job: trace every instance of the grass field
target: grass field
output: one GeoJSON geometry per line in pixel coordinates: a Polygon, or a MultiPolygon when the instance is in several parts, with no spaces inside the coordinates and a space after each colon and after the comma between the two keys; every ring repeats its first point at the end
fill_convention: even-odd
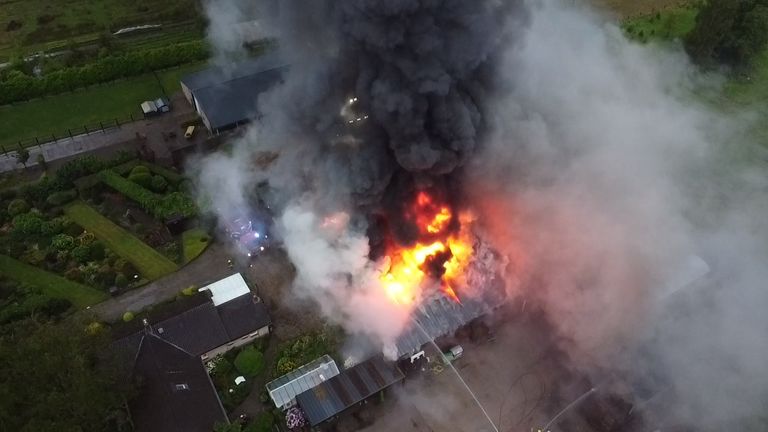
{"type": "Polygon", "coordinates": [[[164,256],[109,220],[87,205],[81,202],[77,202],[66,207],[65,212],[72,220],[87,230],[91,232],[117,254],[132,263],[145,279],[154,280],[177,270],[178,266],[164,256]]]}
{"type": "Polygon", "coordinates": [[[210,241],[210,237],[204,230],[197,228],[183,232],[182,237],[183,259],[183,264],[186,264],[193,260],[203,252],[207,247],[210,241]]]}
{"type": "MultiPolygon", "coordinates": [[[[93,126],[101,121],[108,121],[116,118],[123,121],[133,115],[138,118],[141,116],[139,104],[145,100],[162,96],[160,85],[153,74],[150,74],[79,90],[72,93],[62,94],[13,105],[0,106],[0,145],[10,148],[20,141],[31,144],[29,140],[36,136],[41,137],[49,137],[53,134],[66,137],[68,128],[83,130],[83,125],[93,126]]],[[[203,68],[205,63],[195,63],[157,73],[160,82],[167,93],[172,94],[180,89],[179,80],[181,76],[203,68]]]]}
{"type": "Polygon", "coordinates": [[[634,17],[642,15],[646,15],[671,8],[675,8],[692,3],[690,0],[590,0],[593,4],[617,14],[622,18],[634,17]]]}
{"type": "Polygon", "coordinates": [[[631,37],[644,41],[653,40],[665,40],[678,39],[684,36],[694,28],[697,11],[696,7],[684,6],[682,7],[665,9],[659,12],[650,14],[642,15],[625,20],[622,27],[631,37]]]}
{"type": "Polygon", "coordinates": [[[146,24],[158,24],[169,25],[197,18],[199,0],[166,0],[162,1],[144,0],[125,1],[121,0],[72,0],[62,1],[40,0],[3,0],[0,5],[2,19],[0,23],[0,58],[8,58],[13,52],[19,52],[24,55],[41,50],[54,49],[70,40],[78,42],[97,39],[99,34],[105,32],[113,32],[121,28],[146,24]]]}
{"type": "Polygon", "coordinates": [[[81,308],[98,303],[106,299],[106,294],[93,288],[66,279],[57,275],[24,263],[4,255],[0,255],[0,273],[19,282],[31,285],[38,288],[45,294],[51,297],[67,299],[76,306],[81,308]]]}

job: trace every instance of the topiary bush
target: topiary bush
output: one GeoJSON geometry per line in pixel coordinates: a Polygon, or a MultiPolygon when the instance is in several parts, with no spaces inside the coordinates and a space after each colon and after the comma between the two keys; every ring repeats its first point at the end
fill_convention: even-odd
{"type": "Polygon", "coordinates": [[[163,177],[159,175],[155,175],[152,179],[150,184],[150,188],[155,192],[160,193],[164,192],[168,188],[168,184],[167,180],[163,177]]]}
{"type": "Polygon", "coordinates": [[[114,281],[114,285],[118,287],[119,288],[123,288],[127,287],[128,283],[128,279],[124,274],[120,273],[118,273],[115,277],[114,281]]]}
{"type": "Polygon", "coordinates": [[[151,185],[153,179],[151,174],[147,173],[139,173],[135,174],[131,173],[127,179],[145,188],[149,188],[151,185]]]}
{"type": "Polygon", "coordinates": [[[55,250],[60,251],[67,251],[71,250],[76,246],[74,238],[66,234],[57,234],[51,239],[51,244],[55,250]]]}
{"type": "Polygon", "coordinates": [[[135,316],[133,312],[129,311],[127,311],[123,314],[122,318],[124,322],[129,322],[133,320],[135,316]]]}
{"type": "Polygon", "coordinates": [[[71,254],[73,258],[79,263],[84,264],[91,261],[91,250],[90,246],[80,245],[72,249],[71,254]]]}
{"type": "Polygon", "coordinates": [[[30,209],[30,207],[26,200],[20,198],[16,198],[11,201],[8,206],[8,214],[12,217],[28,212],[30,209]]]}

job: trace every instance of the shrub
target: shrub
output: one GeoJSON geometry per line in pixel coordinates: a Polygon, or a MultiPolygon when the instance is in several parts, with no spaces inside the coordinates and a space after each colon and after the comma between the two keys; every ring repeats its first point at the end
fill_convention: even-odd
{"type": "Polygon", "coordinates": [[[69,251],[75,247],[75,242],[74,238],[68,235],[64,234],[56,234],[52,239],[51,243],[54,249],[58,251],[69,251]]]}
{"type": "Polygon", "coordinates": [[[8,214],[12,217],[28,212],[30,209],[30,207],[26,200],[20,198],[16,198],[11,201],[8,206],[8,214]]]}
{"type": "Polygon", "coordinates": [[[133,174],[133,173],[129,175],[128,180],[129,180],[145,188],[149,188],[152,182],[152,175],[148,173],[139,173],[133,174]]]}
{"type": "Polygon", "coordinates": [[[46,202],[52,206],[60,206],[69,202],[73,201],[77,196],[77,192],[73,189],[64,191],[56,192],[51,194],[46,198],[46,202]]]}
{"type": "Polygon", "coordinates": [[[105,247],[102,243],[97,241],[98,242],[93,242],[90,246],[90,256],[92,260],[103,260],[105,257],[105,247]]]}
{"type": "Polygon", "coordinates": [[[123,314],[122,318],[124,322],[129,322],[133,320],[135,316],[133,312],[129,311],[127,311],[123,314]]]}
{"type": "Polygon", "coordinates": [[[198,292],[198,288],[196,285],[192,285],[188,287],[181,290],[182,294],[186,296],[193,296],[197,294],[198,292]]]}
{"type": "Polygon", "coordinates": [[[91,250],[90,246],[80,245],[71,250],[71,254],[73,258],[79,263],[83,264],[89,262],[91,259],[91,250]]]}
{"type": "Polygon", "coordinates": [[[114,285],[118,287],[119,288],[123,288],[127,287],[128,283],[128,279],[127,278],[124,274],[120,273],[118,273],[115,277],[114,281],[114,285]]]}
{"type": "Polygon", "coordinates": [[[164,192],[168,186],[167,180],[163,177],[159,175],[155,175],[152,179],[150,184],[150,188],[154,191],[160,193],[164,192]]]}
{"type": "Polygon", "coordinates": [[[272,431],[272,427],[275,422],[275,419],[272,413],[268,411],[264,411],[258,415],[252,424],[246,428],[246,432],[268,432],[272,431]]]}
{"type": "Polygon", "coordinates": [[[41,218],[34,213],[30,212],[17,215],[13,219],[13,225],[12,234],[19,236],[36,236],[40,234],[42,230],[42,226],[43,222],[41,218]]]}
{"type": "Polygon", "coordinates": [[[264,370],[264,361],[263,354],[252,346],[249,346],[241,351],[236,357],[234,361],[234,364],[237,370],[242,374],[248,377],[253,377],[258,375],[264,370]]]}
{"type": "Polygon", "coordinates": [[[131,169],[130,174],[130,175],[145,174],[150,174],[150,172],[149,168],[143,165],[137,165],[131,169]]]}
{"type": "Polygon", "coordinates": [[[194,215],[197,211],[194,203],[190,197],[181,193],[177,192],[172,193],[164,197],[158,195],[131,181],[124,178],[111,170],[105,170],[100,173],[104,183],[136,202],[145,210],[153,214],[157,219],[165,220],[176,215],[187,217],[194,215]]]}
{"type": "Polygon", "coordinates": [[[78,282],[82,282],[83,280],[83,276],[82,271],[78,268],[75,267],[70,269],[66,271],[64,275],[67,279],[78,282]]]}

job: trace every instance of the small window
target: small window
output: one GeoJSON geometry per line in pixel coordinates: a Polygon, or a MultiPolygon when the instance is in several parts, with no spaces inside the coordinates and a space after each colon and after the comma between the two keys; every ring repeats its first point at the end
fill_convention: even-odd
{"type": "Polygon", "coordinates": [[[188,384],[184,383],[179,383],[181,384],[175,384],[175,390],[178,391],[189,390],[189,388],[188,384]]]}

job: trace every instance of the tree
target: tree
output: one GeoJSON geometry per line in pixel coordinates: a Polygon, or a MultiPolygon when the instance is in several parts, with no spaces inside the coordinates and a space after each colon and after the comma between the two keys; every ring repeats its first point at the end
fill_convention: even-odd
{"type": "Polygon", "coordinates": [[[107,331],[87,332],[88,322],[81,317],[58,322],[26,319],[0,327],[0,394],[0,429],[12,431],[39,431],[46,430],[69,431],[115,431],[124,430],[123,425],[115,419],[123,417],[122,412],[125,401],[131,393],[131,388],[119,378],[120,366],[116,358],[108,357],[110,340],[107,331]]]}
{"type": "Polygon", "coordinates": [[[12,218],[20,214],[28,212],[30,208],[29,204],[25,200],[21,198],[16,198],[11,201],[8,206],[8,213],[12,218]]]}
{"type": "Polygon", "coordinates": [[[707,66],[722,64],[733,66],[743,66],[748,64],[755,55],[765,48],[768,43],[768,0],[709,0],[699,11],[694,28],[685,40],[685,47],[692,59],[698,63],[707,66]]]}
{"type": "Polygon", "coordinates": [[[30,155],[29,151],[25,148],[20,148],[20,149],[16,151],[16,155],[17,163],[21,163],[26,169],[26,163],[28,162],[30,155]]]}

